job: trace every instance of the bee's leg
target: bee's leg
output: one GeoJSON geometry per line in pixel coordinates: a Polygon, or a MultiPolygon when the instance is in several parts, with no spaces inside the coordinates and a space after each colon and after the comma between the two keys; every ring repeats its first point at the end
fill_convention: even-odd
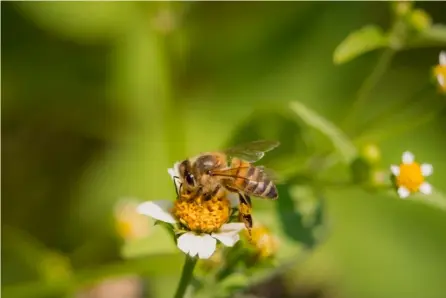
{"type": "Polygon", "coordinates": [[[247,229],[249,237],[249,240],[251,240],[251,231],[253,224],[253,222],[251,214],[251,201],[249,196],[245,194],[239,193],[239,200],[240,204],[239,213],[240,220],[244,223],[247,229]]]}

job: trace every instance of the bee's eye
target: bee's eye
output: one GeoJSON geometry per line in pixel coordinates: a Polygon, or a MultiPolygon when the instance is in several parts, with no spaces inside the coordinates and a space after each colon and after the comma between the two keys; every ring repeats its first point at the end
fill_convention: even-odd
{"type": "Polygon", "coordinates": [[[188,172],[186,172],[185,175],[186,182],[190,185],[194,185],[194,176],[188,172]]]}

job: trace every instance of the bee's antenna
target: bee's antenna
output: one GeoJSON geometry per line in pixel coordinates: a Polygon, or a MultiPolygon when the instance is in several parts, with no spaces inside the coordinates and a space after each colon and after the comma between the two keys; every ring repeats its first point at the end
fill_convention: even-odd
{"type": "Polygon", "coordinates": [[[181,182],[180,185],[180,186],[181,187],[177,188],[176,184],[176,180],[180,179],[179,178],[178,176],[173,176],[175,190],[178,198],[179,194],[179,189],[180,188],[181,188],[182,184],[181,182]]]}

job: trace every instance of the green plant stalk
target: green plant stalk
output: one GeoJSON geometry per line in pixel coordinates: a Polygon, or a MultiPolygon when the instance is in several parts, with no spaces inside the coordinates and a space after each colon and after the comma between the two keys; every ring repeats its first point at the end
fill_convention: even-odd
{"type": "Polygon", "coordinates": [[[356,119],[356,115],[364,106],[366,104],[370,94],[390,65],[393,58],[396,52],[393,48],[386,48],[380,57],[375,67],[368,77],[366,78],[358,91],[356,100],[353,104],[342,125],[341,126],[345,132],[351,135],[355,133],[353,122],[354,123],[356,119]]]}
{"type": "Polygon", "coordinates": [[[189,255],[186,255],[184,264],[181,276],[174,298],[183,298],[186,292],[187,288],[191,281],[193,276],[193,272],[198,259],[194,257],[190,257],[189,255]]]}

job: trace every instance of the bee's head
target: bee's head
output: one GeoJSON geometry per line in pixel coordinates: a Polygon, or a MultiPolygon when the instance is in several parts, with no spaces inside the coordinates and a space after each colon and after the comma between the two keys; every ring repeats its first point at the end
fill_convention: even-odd
{"type": "Polygon", "coordinates": [[[180,180],[182,182],[183,186],[186,186],[186,188],[194,187],[196,184],[196,179],[193,174],[191,164],[189,160],[187,159],[182,162],[179,166],[179,170],[180,180]]]}

